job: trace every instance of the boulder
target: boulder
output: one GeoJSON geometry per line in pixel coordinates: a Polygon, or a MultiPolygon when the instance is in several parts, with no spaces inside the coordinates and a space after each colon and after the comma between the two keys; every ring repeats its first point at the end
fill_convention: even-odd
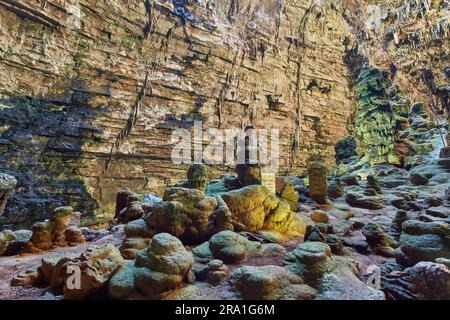
{"type": "Polygon", "coordinates": [[[74,212],[72,207],[67,206],[55,208],[51,219],[41,222],[35,223],[32,227],[32,235],[25,249],[29,251],[42,250],[48,250],[56,246],[64,246],[68,245],[73,246],[85,242],[83,234],[77,227],[71,226],[71,222],[73,219],[74,212]]]}
{"type": "MultiPolygon", "coordinates": [[[[27,247],[32,235],[32,231],[30,230],[16,230],[18,231],[14,231],[15,238],[13,240],[7,241],[6,246],[6,250],[5,254],[11,255],[16,254],[17,254],[24,251],[27,247]]],[[[2,247],[2,243],[1,245],[2,240],[1,240],[0,241],[0,247],[2,247]]],[[[0,256],[2,250],[0,248],[0,256]]],[[[0,236],[0,240],[2,237],[3,236],[0,236]]]]}
{"type": "Polygon", "coordinates": [[[344,248],[341,239],[338,235],[334,234],[327,234],[326,242],[330,247],[333,254],[338,255],[344,255],[344,248]]]}
{"type": "Polygon", "coordinates": [[[81,243],[84,243],[85,241],[84,237],[80,229],[74,226],[70,226],[69,228],[65,229],[64,234],[64,238],[66,243],[70,246],[75,246],[81,243]]]}
{"type": "Polygon", "coordinates": [[[148,247],[149,244],[151,240],[151,238],[134,237],[127,237],[123,242],[120,247],[119,249],[124,259],[131,260],[132,260],[136,259],[140,251],[148,247]]]}
{"type": "Polygon", "coordinates": [[[277,177],[276,182],[276,194],[280,197],[288,202],[292,211],[297,211],[298,203],[300,196],[298,192],[295,189],[294,183],[289,180],[285,178],[279,177],[277,177]]]}
{"type": "Polygon", "coordinates": [[[321,210],[316,210],[311,214],[311,218],[314,222],[318,222],[327,223],[329,220],[328,214],[325,211],[321,210]]]}
{"type": "Polygon", "coordinates": [[[368,286],[358,278],[358,270],[355,262],[347,258],[335,256],[331,257],[331,249],[327,244],[319,242],[307,242],[299,244],[293,251],[286,254],[284,263],[286,268],[295,274],[299,275],[305,282],[305,283],[317,289],[317,299],[354,300],[379,300],[384,299],[384,294],[380,291],[372,288],[368,286]]]}
{"type": "Polygon", "coordinates": [[[449,241],[450,233],[450,224],[443,222],[426,222],[415,220],[408,220],[402,224],[403,232],[400,237],[400,248],[396,252],[396,256],[397,262],[403,265],[411,266],[420,261],[434,261],[438,258],[450,258],[450,245],[449,241]]]}
{"type": "Polygon", "coordinates": [[[246,259],[251,258],[270,257],[274,259],[278,257],[283,257],[286,252],[285,248],[281,245],[269,243],[270,244],[264,244],[258,241],[252,241],[240,234],[228,230],[220,232],[215,235],[208,241],[194,248],[193,253],[196,260],[201,263],[207,263],[212,260],[219,259],[227,263],[237,263],[246,259]]]}
{"type": "Polygon", "coordinates": [[[316,295],[316,290],[309,286],[304,284],[301,278],[286,269],[279,266],[270,265],[256,267],[252,266],[244,266],[234,270],[229,277],[229,282],[232,288],[238,292],[241,298],[248,300],[277,300],[281,299],[306,300],[313,300],[316,295]]]}
{"type": "Polygon", "coordinates": [[[383,292],[368,285],[367,283],[360,280],[357,265],[353,260],[343,257],[335,256],[333,259],[335,266],[332,271],[324,274],[321,278],[318,284],[319,292],[317,296],[317,300],[385,300],[385,296],[383,292]]]}
{"type": "Polygon", "coordinates": [[[438,207],[442,205],[443,204],[443,200],[440,198],[436,196],[429,196],[425,198],[424,201],[425,206],[430,207],[438,207]]]}
{"type": "Polygon", "coordinates": [[[89,248],[79,256],[65,256],[61,257],[44,258],[41,265],[38,269],[38,278],[40,286],[50,286],[52,292],[64,295],[64,299],[71,300],[76,300],[85,299],[95,296],[115,273],[122,268],[124,261],[120,254],[119,250],[110,244],[100,246],[94,246],[89,248]]]}
{"type": "Polygon", "coordinates": [[[420,262],[412,267],[400,272],[393,272],[383,277],[381,282],[387,298],[393,300],[450,300],[450,272],[447,266],[441,264],[430,262],[420,262]]]}
{"type": "Polygon", "coordinates": [[[12,287],[13,286],[35,286],[38,282],[39,275],[38,272],[38,267],[36,266],[21,272],[14,276],[10,283],[12,287]]]}
{"type": "Polygon", "coordinates": [[[342,181],[348,186],[358,186],[359,184],[359,180],[357,176],[355,175],[347,175],[342,178],[342,181]]]}
{"type": "Polygon", "coordinates": [[[179,239],[167,233],[159,233],[153,237],[148,247],[144,250],[140,251],[135,261],[128,264],[113,277],[108,286],[108,291],[111,297],[115,299],[124,299],[133,297],[133,295],[140,294],[147,299],[161,299],[165,293],[179,286],[187,276],[189,271],[193,264],[193,260],[192,253],[187,251],[179,239]]]}
{"type": "Polygon", "coordinates": [[[15,240],[16,238],[16,236],[14,232],[10,230],[5,230],[0,232],[0,257],[8,252],[8,247],[10,242],[15,240]]]}
{"type": "Polygon", "coordinates": [[[43,222],[39,222],[35,223],[32,227],[32,231],[33,233],[30,242],[33,248],[40,250],[50,250],[54,246],[53,241],[53,231],[56,224],[52,221],[45,221],[43,222]]]}
{"type": "Polygon", "coordinates": [[[329,198],[334,199],[335,199],[339,198],[345,194],[344,184],[342,183],[341,179],[337,178],[335,178],[328,186],[327,194],[329,198]]]}
{"type": "Polygon", "coordinates": [[[367,176],[366,189],[374,190],[376,194],[378,194],[382,193],[379,183],[375,176],[371,175],[369,175],[367,176]]]}
{"type": "Polygon", "coordinates": [[[368,222],[362,230],[362,234],[366,237],[366,240],[371,248],[376,254],[381,255],[387,257],[394,257],[395,255],[394,249],[398,247],[398,243],[385,232],[378,224],[372,222],[368,222]]]}
{"type": "Polygon", "coordinates": [[[359,253],[362,254],[366,255],[368,253],[369,245],[367,241],[361,240],[354,240],[352,243],[353,248],[359,253]]]}
{"type": "Polygon", "coordinates": [[[223,279],[227,277],[228,273],[228,267],[224,264],[222,260],[215,259],[210,261],[206,264],[196,264],[190,269],[194,273],[196,281],[205,281],[214,286],[219,284],[223,279]]]}
{"type": "Polygon", "coordinates": [[[285,257],[284,263],[287,269],[298,275],[305,280],[306,283],[314,285],[322,276],[324,274],[331,271],[335,266],[335,262],[331,259],[331,249],[327,244],[320,242],[306,242],[300,244],[292,251],[287,253],[285,257]]]}
{"type": "Polygon", "coordinates": [[[54,224],[54,228],[52,232],[53,234],[53,241],[56,245],[63,246],[65,245],[65,230],[69,227],[71,220],[73,212],[73,208],[68,206],[64,207],[59,207],[55,209],[53,214],[52,221],[54,224]]]}
{"type": "Polygon", "coordinates": [[[252,185],[260,185],[261,183],[261,169],[259,165],[255,164],[238,164],[236,167],[236,171],[238,176],[238,180],[242,188],[243,187],[244,187],[252,185]]]}
{"type": "Polygon", "coordinates": [[[231,231],[222,231],[212,237],[209,242],[209,247],[214,257],[218,259],[222,260],[226,263],[235,263],[240,261],[244,259],[246,255],[246,249],[248,241],[245,237],[231,231]]]}
{"type": "Polygon", "coordinates": [[[386,202],[384,199],[378,196],[364,196],[354,193],[351,192],[347,193],[345,198],[346,202],[352,206],[357,207],[374,210],[383,208],[385,206],[386,202]]]}
{"type": "Polygon", "coordinates": [[[412,173],[410,176],[410,182],[415,185],[425,185],[428,183],[429,179],[426,177],[418,173],[412,173]]]}
{"type": "Polygon", "coordinates": [[[136,259],[138,253],[143,249],[147,247],[151,239],[155,232],[149,227],[144,219],[138,219],[129,222],[124,228],[124,232],[126,237],[120,247],[120,251],[122,255],[125,259],[136,259]]]}
{"type": "Polygon", "coordinates": [[[425,210],[426,214],[429,215],[434,216],[432,217],[444,218],[444,219],[450,216],[450,208],[446,207],[432,207],[425,210]]]}
{"type": "Polygon", "coordinates": [[[201,242],[207,240],[215,229],[215,212],[218,206],[216,197],[208,197],[202,192],[198,190],[176,187],[171,187],[166,189],[162,202],[154,205],[151,214],[146,217],[145,221],[152,232],[157,233],[169,233],[175,236],[185,243],[191,244],[201,242]]]}
{"type": "Polygon", "coordinates": [[[128,193],[129,190],[125,190],[123,195],[118,194],[116,200],[117,202],[119,197],[126,197],[126,205],[120,211],[117,219],[119,223],[126,223],[130,221],[135,220],[142,218],[145,212],[143,206],[140,196],[134,193],[128,193]]]}

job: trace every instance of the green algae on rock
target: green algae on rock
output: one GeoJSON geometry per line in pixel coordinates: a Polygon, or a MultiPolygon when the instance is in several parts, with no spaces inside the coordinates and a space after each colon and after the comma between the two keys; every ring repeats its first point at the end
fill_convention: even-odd
{"type": "Polygon", "coordinates": [[[389,102],[385,97],[386,93],[385,75],[382,70],[374,68],[367,68],[362,70],[358,78],[358,83],[356,88],[358,99],[356,118],[355,139],[357,143],[357,154],[361,156],[365,156],[367,161],[372,164],[382,163],[399,164],[398,156],[395,151],[395,139],[396,135],[395,130],[396,124],[394,112],[389,102]]]}
{"type": "Polygon", "coordinates": [[[203,192],[205,192],[208,181],[208,169],[206,165],[202,164],[195,164],[190,166],[187,172],[188,186],[192,189],[197,189],[203,192]]]}

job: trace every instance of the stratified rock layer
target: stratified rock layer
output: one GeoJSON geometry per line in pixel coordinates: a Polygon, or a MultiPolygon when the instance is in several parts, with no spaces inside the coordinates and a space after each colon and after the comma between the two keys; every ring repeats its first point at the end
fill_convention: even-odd
{"type": "MultiPolygon", "coordinates": [[[[193,120],[203,120],[203,128],[240,128],[251,124],[256,128],[268,128],[267,124],[280,132],[280,167],[295,173],[304,171],[310,149],[324,154],[328,165],[334,165],[334,142],[349,134],[354,103],[353,93],[348,87],[348,69],[343,60],[346,48],[344,39],[352,37],[340,9],[328,2],[250,0],[200,1],[132,1],[96,2],[94,7],[90,0],[80,0],[74,4],[60,0],[47,0],[44,7],[38,2],[14,0],[0,10],[0,104],[0,147],[3,153],[0,168],[16,176],[20,189],[11,200],[4,219],[13,223],[32,224],[24,219],[33,211],[37,220],[46,219],[53,206],[69,205],[80,211],[110,219],[114,210],[114,198],[119,188],[128,187],[139,193],[149,192],[161,196],[163,186],[184,177],[187,166],[172,164],[171,151],[175,143],[171,141],[172,129],[185,128],[192,131],[193,120]]],[[[216,178],[228,168],[220,166],[210,172],[211,178],[216,178]]]]}

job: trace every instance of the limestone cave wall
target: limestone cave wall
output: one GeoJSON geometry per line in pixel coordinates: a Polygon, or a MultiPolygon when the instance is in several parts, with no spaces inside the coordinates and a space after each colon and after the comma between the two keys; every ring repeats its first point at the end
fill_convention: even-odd
{"type": "Polygon", "coordinates": [[[449,112],[448,97],[448,91],[450,76],[450,6],[449,0],[385,0],[381,1],[345,0],[342,9],[343,14],[358,42],[358,50],[360,54],[367,58],[371,65],[389,71],[392,80],[412,102],[423,102],[431,115],[438,118],[449,112]]]}
{"type": "MultiPolygon", "coordinates": [[[[334,165],[334,145],[336,141],[352,132],[356,96],[350,87],[349,70],[344,58],[353,39],[349,26],[343,14],[343,1],[273,0],[208,0],[201,1],[169,0],[72,0],[0,0],[0,169],[17,177],[18,186],[2,218],[4,223],[32,221],[42,218],[50,208],[63,204],[71,205],[86,214],[109,218],[113,213],[114,196],[120,187],[129,187],[136,191],[160,194],[163,186],[185,177],[186,166],[173,165],[170,158],[172,147],[170,138],[173,128],[192,128],[193,120],[202,120],[204,127],[219,128],[242,127],[251,124],[256,128],[276,128],[280,130],[280,172],[298,175],[306,170],[308,156],[321,153],[330,167],[334,165]]],[[[234,169],[220,165],[212,170],[212,178],[234,169]]]]}

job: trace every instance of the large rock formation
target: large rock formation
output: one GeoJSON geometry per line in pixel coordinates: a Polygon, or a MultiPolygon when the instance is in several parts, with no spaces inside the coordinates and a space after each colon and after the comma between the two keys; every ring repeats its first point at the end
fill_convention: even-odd
{"type": "Polygon", "coordinates": [[[76,225],[70,226],[71,220],[74,214],[72,207],[61,207],[56,208],[51,219],[41,222],[35,223],[32,227],[32,234],[29,242],[27,245],[27,250],[31,251],[48,250],[56,246],[74,245],[85,242],[85,240],[81,232],[76,225]]]}
{"type": "Polygon", "coordinates": [[[110,296],[115,299],[122,299],[134,297],[150,299],[160,299],[166,292],[179,286],[186,277],[193,263],[192,253],[187,251],[179,240],[175,237],[166,233],[161,233],[154,236],[149,246],[139,253],[135,261],[129,263],[111,279],[108,288],[110,296]]]}
{"type": "Polygon", "coordinates": [[[199,190],[174,187],[166,189],[163,199],[164,201],[153,206],[152,212],[145,220],[151,230],[155,230],[155,233],[167,232],[179,238],[185,243],[199,243],[206,240],[213,234],[217,227],[214,213],[218,206],[216,198],[207,196],[199,190]]]}
{"type": "Polygon", "coordinates": [[[291,211],[291,207],[287,201],[270,193],[266,187],[258,185],[254,185],[222,194],[222,198],[227,205],[231,213],[235,231],[240,231],[244,230],[254,232],[264,230],[277,232],[284,239],[295,237],[303,236],[306,229],[306,221],[304,217],[297,213],[291,211]]]}
{"type": "Polygon", "coordinates": [[[45,287],[49,287],[51,291],[57,294],[63,294],[64,299],[71,300],[88,299],[99,295],[101,291],[112,276],[123,267],[124,261],[120,254],[119,250],[111,244],[107,244],[102,246],[94,246],[88,249],[80,255],[76,256],[70,255],[48,258],[44,258],[41,264],[37,269],[37,274],[34,285],[45,287]]]}
{"type": "Polygon", "coordinates": [[[365,155],[368,162],[372,164],[383,163],[390,163],[395,164],[399,162],[395,149],[395,115],[390,105],[389,101],[385,99],[386,82],[387,74],[378,69],[372,68],[367,68],[362,70],[358,78],[358,83],[356,89],[358,96],[358,106],[356,116],[355,138],[357,143],[357,151],[358,155],[365,155]]]}
{"type": "MultiPolygon", "coordinates": [[[[252,0],[198,1],[132,1],[98,2],[93,6],[90,0],[80,0],[73,4],[59,0],[34,1],[15,0],[0,2],[0,71],[4,76],[0,85],[0,143],[2,154],[1,167],[17,177],[19,189],[8,206],[4,221],[29,224],[47,217],[55,206],[69,205],[84,213],[111,218],[114,211],[114,197],[119,188],[128,187],[139,193],[148,192],[161,195],[164,186],[185,176],[186,166],[172,164],[171,151],[174,144],[171,140],[172,129],[183,128],[192,129],[193,120],[202,120],[204,128],[240,128],[250,123],[256,128],[266,128],[269,122],[274,129],[280,129],[280,166],[294,173],[304,172],[310,149],[324,154],[328,165],[334,165],[334,142],[350,133],[354,98],[348,80],[349,71],[344,61],[346,39],[351,39],[351,34],[339,8],[329,2],[252,0]],[[33,212],[34,222],[24,220],[33,212]]],[[[228,168],[220,166],[210,171],[211,178],[216,178],[228,168]]]]}
{"type": "Polygon", "coordinates": [[[390,75],[412,101],[423,101],[428,111],[448,110],[448,76],[446,72],[449,63],[445,58],[449,52],[449,28],[448,5],[447,1],[424,1],[408,0],[404,1],[388,0],[375,3],[370,0],[350,0],[346,3],[348,10],[344,11],[344,17],[353,27],[356,32],[359,42],[358,51],[365,54],[370,63],[385,70],[390,70],[390,75]],[[430,92],[434,97],[430,100],[430,92]]]}
{"type": "Polygon", "coordinates": [[[354,261],[341,257],[331,257],[331,249],[327,244],[319,242],[306,242],[299,245],[292,251],[287,253],[285,257],[285,264],[287,269],[300,276],[305,282],[318,290],[317,294],[317,298],[327,300],[332,299],[343,300],[368,299],[381,300],[385,298],[382,292],[368,286],[358,278],[358,271],[354,261]]]}
{"type": "Polygon", "coordinates": [[[443,258],[450,259],[450,245],[449,241],[450,231],[450,224],[443,222],[425,222],[414,220],[409,220],[403,223],[402,228],[403,231],[400,237],[400,247],[397,251],[397,261],[401,264],[408,266],[411,266],[421,261],[433,261],[438,258],[443,258]]]}
{"type": "Polygon", "coordinates": [[[230,276],[229,281],[232,287],[239,292],[242,299],[255,300],[276,300],[280,299],[289,300],[313,300],[316,295],[316,290],[309,286],[304,284],[303,279],[282,267],[271,265],[257,267],[245,266],[234,270],[230,276]]]}

